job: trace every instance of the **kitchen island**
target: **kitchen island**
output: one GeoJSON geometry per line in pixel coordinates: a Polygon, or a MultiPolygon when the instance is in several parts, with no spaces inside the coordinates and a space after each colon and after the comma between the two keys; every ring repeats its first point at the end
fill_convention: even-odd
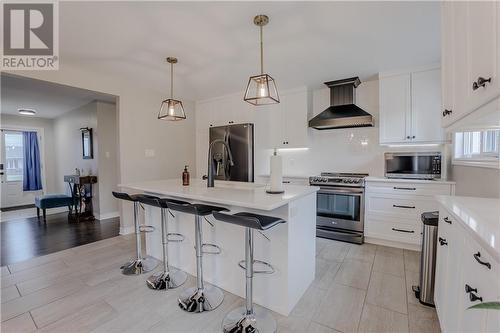
{"type": "MultiPolygon", "coordinates": [[[[223,206],[229,209],[231,214],[243,211],[283,218],[288,222],[261,233],[255,232],[254,245],[255,243],[254,258],[270,263],[276,269],[273,275],[262,274],[254,276],[254,302],[284,315],[288,315],[314,279],[315,271],[316,199],[317,187],[285,185],[283,194],[267,194],[265,185],[260,184],[216,181],[215,187],[207,188],[205,180],[192,180],[190,186],[183,186],[180,180],[172,179],[119,185],[122,189],[130,193],[143,193],[195,203],[203,203],[223,206]]],[[[208,221],[203,223],[203,242],[217,244],[223,251],[218,255],[203,255],[204,280],[230,292],[245,298],[245,282],[244,271],[238,267],[238,262],[244,258],[244,228],[215,220],[212,216],[207,216],[208,221]]],[[[183,234],[186,238],[183,242],[169,244],[169,264],[193,275],[197,274],[194,245],[194,216],[173,211],[174,216],[168,214],[168,222],[169,232],[183,234]]],[[[154,226],[156,231],[146,234],[146,253],[158,259],[161,259],[161,233],[160,212],[158,208],[145,206],[145,224],[154,226]]]]}

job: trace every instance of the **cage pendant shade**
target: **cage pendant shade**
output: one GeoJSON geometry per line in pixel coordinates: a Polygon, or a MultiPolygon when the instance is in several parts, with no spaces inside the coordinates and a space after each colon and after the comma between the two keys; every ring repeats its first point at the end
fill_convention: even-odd
{"type": "Polygon", "coordinates": [[[164,100],[161,104],[160,110],[158,115],[158,119],[175,121],[180,120],[186,119],[186,117],[182,102],[181,101],[169,98],[169,99],[164,100]]]}
{"type": "Polygon", "coordinates": [[[158,119],[174,121],[186,119],[186,117],[182,102],[173,98],[173,65],[178,62],[177,58],[169,57],[165,60],[171,65],[171,73],[170,80],[171,78],[170,94],[170,98],[164,100],[161,104],[160,109],[158,115],[158,119]]]}
{"type": "Polygon", "coordinates": [[[275,104],[280,102],[278,93],[274,79],[270,75],[266,74],[260,74],[262,75],[251,76],[249,79],[246,90],[244,100],[249,103],[256,106],[260,105],[275,104]]]}
{"type": "Polygon", "coordinates": [[[245,91],[244,101],[256,106],[260,105],[275,104],[280,102],[275,80],[268,74],[264,73],[263,64],[263,27],[269,22],[269,18],[265,15],[257,15],[254,19],[254,24],[259,27],[260,35],[260,58],[261,72],[259,75],[251,76],[248,81],[247,87],[245,91]]]}

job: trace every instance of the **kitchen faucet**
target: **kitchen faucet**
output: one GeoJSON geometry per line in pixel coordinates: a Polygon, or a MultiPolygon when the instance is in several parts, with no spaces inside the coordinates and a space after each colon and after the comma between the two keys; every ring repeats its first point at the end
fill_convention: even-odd
{"type": "Polygon", "coordinates": [[[208,153],[208,170],[207,183],[207,187],[214,187],[214,162],[212,156],[212,151],[213,147],[216,143],[220,143],[224,145],[228,153],[229,161],[230,165],[234,167],[234,164],[231,150],[229,146],[225,141],[220,139],[216,139],[210,143],[208,153]]]}

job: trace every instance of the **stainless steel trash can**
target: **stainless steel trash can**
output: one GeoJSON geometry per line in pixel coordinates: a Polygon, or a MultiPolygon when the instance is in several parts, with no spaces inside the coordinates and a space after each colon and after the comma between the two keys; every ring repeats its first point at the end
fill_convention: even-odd
{"type": "Polygon", "coordinates": [[[419,286],[413,286],[412,288],[416,296],[419,300],[421,304],[434,307],[434,293],[435,277],[436,255],[438,232],[438,220],[439,216],[437,211],[433,212],[426,212],[421,215],[421,219],[423,223],[422,243],[421,248],[420,269],[419,286]]]}

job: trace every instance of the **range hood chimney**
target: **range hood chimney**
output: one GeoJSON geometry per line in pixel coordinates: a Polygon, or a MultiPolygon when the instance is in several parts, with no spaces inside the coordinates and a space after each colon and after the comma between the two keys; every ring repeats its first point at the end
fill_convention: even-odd
{"type": "Polygon", "coordinates": [[[319,130],[345,128],[362,127],[372,127],[374,124],[372,115],[355,105],[355,99],[356,97],[355,90],[361,82],[358,77],[355,77],[346,79],[327,82],[324,83],[330,88],[330,105],[332,105],[309,121],[309,126],[319,130]]]}

